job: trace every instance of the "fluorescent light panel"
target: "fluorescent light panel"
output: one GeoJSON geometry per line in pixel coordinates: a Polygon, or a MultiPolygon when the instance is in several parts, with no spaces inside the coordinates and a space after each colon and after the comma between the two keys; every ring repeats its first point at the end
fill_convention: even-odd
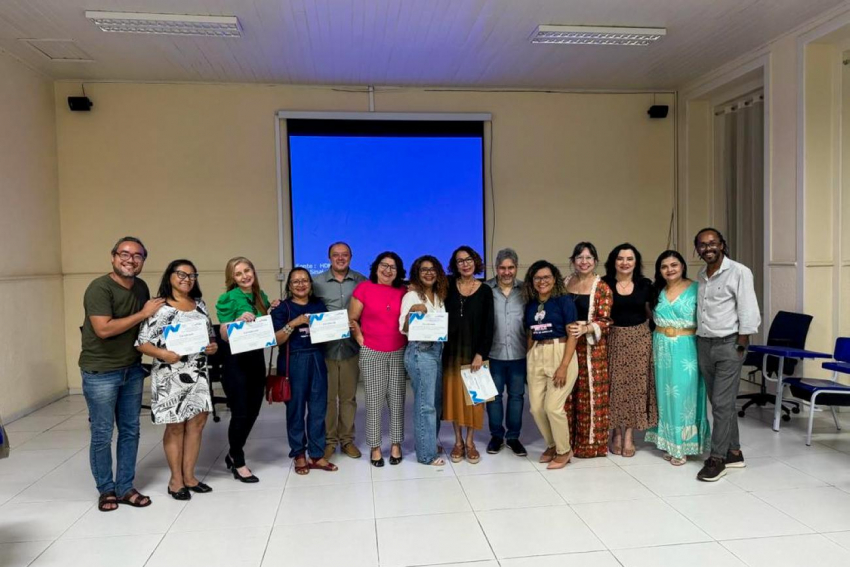
{"type": "Polygon", "coordinates": [[[86,18],[90,20],[99,28],[105,32],[139,33],[161,35],[179,35],[221,37],[241,37],[241,27],[236,16],[210,16],[117,12],[85,11],[86,18]]]}
{"type": "Polygon", "coordinates": [[[667,34],[665,28],[610,27],[585,26],[539,25],[531,38],[531,43],[583,45],[648,46],[667,34]]]}

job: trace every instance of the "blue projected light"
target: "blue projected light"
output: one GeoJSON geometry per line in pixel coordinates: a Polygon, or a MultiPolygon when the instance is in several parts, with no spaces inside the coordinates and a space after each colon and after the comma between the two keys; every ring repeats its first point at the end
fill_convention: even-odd
{"type": "Polygon", "coordinates": [[[294,265],[306,267],[314,274],[328,269],[327,248],[333,242],[342,240],[350,243],[353,251],[352,268],[368,276],[370,263],[379,252],[390,250],[400,255],[408,272],[414,258],[424,254],[434,255],[446,266],[452,250],[463,244],[470,245],[484,257],[483,161],[481,137],[298,135],[289,135],[291,197],[294,265]]]}

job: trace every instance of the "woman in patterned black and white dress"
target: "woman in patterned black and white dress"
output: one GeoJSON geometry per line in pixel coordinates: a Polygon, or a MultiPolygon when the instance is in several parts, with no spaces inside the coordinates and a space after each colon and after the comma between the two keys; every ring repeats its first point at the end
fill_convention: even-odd
{"type": "Polygon", "coordinates": [[[211,492],[212,488],[198,480],[194,474],[200,448],[201,434],[212,406],[207,369],[207,356],[216,352],[217,348],[207,309],[197,282],[198,274],[193,262],[182,259],[171,262],[163,275],[158,294],[166,303],[151,317],[142,323],[136,345],[139,351],[153,358],[151,377],[151,410],[154,423],[167,425],[162,442],[171,472],[168,493],[177,500],[190,500],[191,492],[202,493],[211,492]],[[202,352],[182,356],[166,348],[166,331],[193,321],[201,321],[206,325],[209,342],[202,352]]]}

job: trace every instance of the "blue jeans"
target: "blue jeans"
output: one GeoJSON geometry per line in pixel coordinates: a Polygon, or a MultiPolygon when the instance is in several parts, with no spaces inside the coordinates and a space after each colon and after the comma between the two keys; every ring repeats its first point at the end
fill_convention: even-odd
{"type": "Polygon", "coordinates": [[[409,342],[404,353],[404,364],[411,380],[411,385],[414,392],[414,407],[413,418],[415,449],[418,462],[428,465],[437,458],[437,434],[439,425],[437,407],[442,404],[442,363],[441,359],[443,344],[435,342],[409,342]]]}
{"type": "Polygon", "coordinates": [[[503,361],[490,359],[489,366],[494,383],[498,393],[495,397],[494,401],[487,403],[487,411],[491,436],[510,439],[519,439],[522,422],[522,417],[526,376],[526,359],[503,361]],[[502,394],[506,387],[508,395],[506,420],[502,400],[502,394]]]}
{"type": "Polygon", "coordinates": [[[289,457],[293,458],[303,455],[306,451],[313,460],[323,458],[326,437],[325,420],[327,409],[327,394],[328,390],[327,369],[322,351],[318,349],[294,350],[290,354],[289,368],[291,391],[291,399],[286,405],[287,434],[290,447],[289,457]]]}
{"type": "Polygon", "coordinates": [[[126,494],[133,486],[140,433],[140,410],[142,402],[143,385],[146,372],[138,362],[128,367],[110,371],[92,372],[81,370],[83,391],[88,408],[91,424],[90,465],[99,493],[114,492],[120,497],[126,494]],[[116,424],[118,429],[117,452],[117,470],[113,481],[112,452],[111,446],[113,429],[116,424]]]}

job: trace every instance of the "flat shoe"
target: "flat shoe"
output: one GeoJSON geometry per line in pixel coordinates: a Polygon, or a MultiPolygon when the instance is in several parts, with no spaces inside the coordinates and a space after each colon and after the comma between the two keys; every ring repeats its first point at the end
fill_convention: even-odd
{"type": "Polygon", "coordinates": [[[671,458],[670,463],[674,466],[682,466],[686,464],[687,463],[687,459],[688,458],[685,457],[681,458],[671,458]]]}
{"type": "Polygon", "coordinates": [[[172,491],[169,487],[166,492],[176,500],[183,501],[191,500],[192,496],[188,488],[185,486],[176,491],[172,491]]]}
{"type": "Polygon", "coordinates": [[[622,456],[628,458],[634,457],[634,456],[636,452],[636,448],[635,447],[627,448],[624,447],[622,451],[622,456]]]}
{"type": "Polygon", "coordinates": [[[212,492],[213,488],[203,482],[199,482],[193,486],[184,486],[189,490],[196,493],[207,493],[212,492]]]}
{"type": "Polygon", "coordinates": [[[335,464],[328,462],[321,464],[318,461],[320,460],[313,460],[311,459],[308,465],[309,469],[316,469],[325,471],[330,472],[334,472],[338,470],[338,468],[335,464]]]}

